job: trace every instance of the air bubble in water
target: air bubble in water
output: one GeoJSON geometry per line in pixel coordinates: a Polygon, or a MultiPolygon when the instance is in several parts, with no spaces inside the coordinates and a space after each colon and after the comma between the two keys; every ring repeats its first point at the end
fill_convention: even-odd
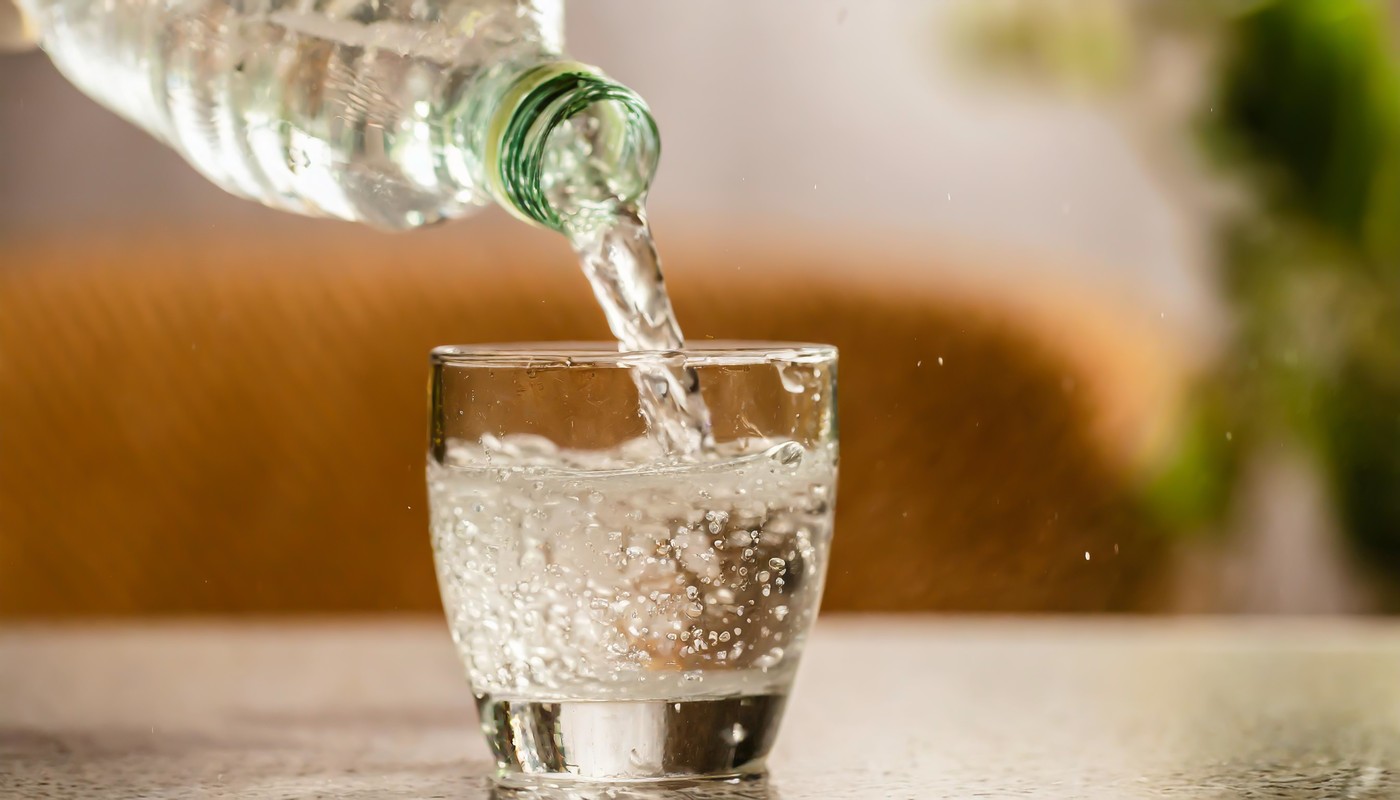
{"type": "Polygon", "coordinates": [[[762,656],[761,656],[754,661],[754,666],[762,670],[770,669],[781,663],[784,655],[784,650],[780,647],[774,647],[762,656]]]}
{"type": "Polygon", "coordinates": [[[770,567],[775,570],[781,570],[786,566],[786,562],[781,558],[774,557],[769,560],[770,567]]]}
{"type": "Polygon", "coordinates": [[[786,442],[769,451],[769,457],[783,466],[794,467],[801,463],[805,454],[804,448],[796,442],[786,442]]]}
{"type": "Polygon", "coordinates": [[[778,365],[776,371],[785,390],[794,394],[802,394],[807,390],[807,386],[802,379],[802,375],[796,374],[800,368],[795,368],[790,365],[778,365]]]}
{"type": "Polygon", "coordinates": [[[698,602],[692,602],[685,607],[685,615],[693,619],[698,618],[704,613],[704,606],[698,602]]]}
{"type": "Polygon", "coordinates": [[[737,745],[743,742],[747,737],[748,733],[742,724],[734,723],[732,727],[724,732],[724,738],[727,743],[733,745],[737,745]]]}

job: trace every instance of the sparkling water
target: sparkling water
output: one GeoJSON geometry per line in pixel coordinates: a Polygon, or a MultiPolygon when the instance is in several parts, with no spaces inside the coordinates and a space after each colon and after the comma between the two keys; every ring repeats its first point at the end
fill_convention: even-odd
{"type": "Polygon", "coordinates": [[[830,539],[835,453],[787,442],[751,441],[714,445],[696,462],[637,468],[627,464],[655,463],[657,443],[641,439],[610,453],[560,451],[538,437],[514,436],[479,444],[457,443],[429,473],[433,540],[441,588],[454,640],[467,666],[486,728],[501,761],[527,771],[565,772],[569,757],[613,778],[727,764],[736,769],[765,753],[812,616],[816,614],[830,539]],[[603,742],[652,741],[658,749],[652,754],[623,752],[623,763],[578,754],[592,736],[603,742]],[[538,761],[558,749],[559,764],[520,763],[524,758],[538,761]],[[577,738],[571,751],[553,740],[577,738]]]}
{"type": "MultiPolygon", "coordinates": [[[[773,441],[715,443],[695,369],[660,359],[631,366],[648,436],[612,453],[577,453],[525,438],[455,443],[429,473],[435,549],[445,608],[481,703],[484,724],[502,762],[525,772],[570,772],[587,762],[598,778],[743,770],[765,754],[811,617],[816,613],[830,532],[836,452],[773,441]]],[[[500,0],[318,3],[311,0],[181,1],[21,0],[55,63],[79,88],[176,149],[209,179],[230,191],[280,209],[404,229],[458,217],[494,200],[520,212],[517,194],[499,191],[508,160],[493,146],[496,115],[517,76],[560,58],[562,10],[560,0],[500,0]]],[[[657,152],[650,117],[638,101],[626,108],[593,103],[547,131],[541,153],[538,187],[559,219],[525,215],[568,236],[622,351],[681,351],[685,344],[669,301],[643,206],[657,152]]]]}
{"type": "MultiPolygon", "coordinates": [[[[667,294],[650,228],[639,208],[622,209],[603,224],[568,231],[581,264],[621,350],[678,351],[684,349],[684,341],[667,294]]],[[[701,396],[698,375],[694,368],[659,365],[634,367],[641,410],[647,421],[650,434],[669,455],[696,458],[712,444],[709,416],[701,396]]]]}
{"type": "Polygon", "coordinates": [[[430,467],[433,536],[444,597],[454,635],[478,692],[516,699],[683,699],[762,692],[784,685],[820,592],[818,576],[829,540],[834,468],[830,455],[790,443],[755,442],[717,446],[704,462],[659,468],[612,467],[637,461],[627,451],[647,448],[643,441],[612,454],[558,452],[535,437],[514,436],[485,447],[460,444],[449,449],[446,463],[430,467]]]}
{"type": "MultiPolygon", "coordinates": [[[[549,137],[542,177],[543,189],[577,255],[621,351],[681,351],[685,343],[664,284],[660,261],[641,199],[627,199],[634,174],[626,169],[619,174],[619,165],[632,165],[632,159],[596,158],[597,152],[608,152],[607,131],[597,115],[581,114],[559,127],[549,137]]],[[[670,455],[679,458],[697,458],[712,444],[710,421],[701,394],[695,369],[660,365],[636,367],[634,371],[642,413],[647,419],[650,436],[670,455]]]]}

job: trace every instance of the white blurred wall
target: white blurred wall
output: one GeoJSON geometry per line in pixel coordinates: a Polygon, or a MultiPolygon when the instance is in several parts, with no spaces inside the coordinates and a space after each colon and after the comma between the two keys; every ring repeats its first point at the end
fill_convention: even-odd
{"type": "Polygon", "coordinates": [[[571,6],[571,47],[579,57],[599,63],[650,99],[662,126],[666,152],[655,198],[658,214],[705,213],[763,217],[776,216],[833,226],[890,228],[1044,254],[1047,258],[1006,266],[1012,270],[1062,269],[1071,263],[1100,288],[1127,292],[1167,314],[1194,311],[1201,300],[1178,226],[1130,147],[1104,117],[1091,108],[967,82],[942,54],[941,25],[951,0],[715,0],[659,3],[634,0],[589,0],[571,6]]]}
{"type": "MultiPolygon", "coordinates": [[[[1206,314],[1206,296],[1188,241],[1130,147],[1106,120],[1089,107],[967,84],[940,55],[940,19],[954,0],[672,0],[575,0],[569,9],[570,51],[638,89],[652,104],[662,125],[665,153],[652,213],[663,229],[695,217],[747,225],[906,236],[1028,254],[996,262],[1010,280],[1029,276],[1080,285],[1189,325],[1206,314]]],[[[216,225],[267,219],[267,211],[220,194],[157,144],[69,89],[39,54],[0,57],[0,237],[6,228],[112,226],[155,220],[178,225],[216,225]]]]}

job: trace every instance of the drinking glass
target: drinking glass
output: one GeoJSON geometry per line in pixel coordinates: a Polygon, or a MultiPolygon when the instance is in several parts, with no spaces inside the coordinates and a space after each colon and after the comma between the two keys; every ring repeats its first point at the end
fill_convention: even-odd
{"type": "Polygon", "coordinates": [[[444,610],[480,710],[481,724],[506,785],[536,785],[542,781],[686,781],[756,775],[763,769],[808,632],[818,609],[828,559],[837,465],[836,350],[826,345],[715,342],[681,352],[617,352],[612,344],[469,345],[437,348],[432,355],[429,485],[432,539],[444,610]],[[710,442],[699,454],[671,454],[651,432],[663,416],[687,405],[707,419],[710,442]],[[687,376],[704,402],[645,407],[673,382],[656,380],[661,373],[687,376]]]}

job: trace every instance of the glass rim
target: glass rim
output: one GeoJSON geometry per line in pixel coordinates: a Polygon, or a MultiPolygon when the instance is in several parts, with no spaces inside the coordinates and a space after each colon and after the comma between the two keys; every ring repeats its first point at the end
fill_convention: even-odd
{"type": "Polygon", "coordinates": [[[821,364],[835,361],[839,350],[833,345],[799,342],[724,340],[707,340],[681,350],[618,351],[616,341],[580,341],[493,343],[448,345],[432,348],[431,362],[439,366],[543,369],[558,368],[619,368],[658,363],[682,366],[759,366],[769,364],[821,364]]]}

